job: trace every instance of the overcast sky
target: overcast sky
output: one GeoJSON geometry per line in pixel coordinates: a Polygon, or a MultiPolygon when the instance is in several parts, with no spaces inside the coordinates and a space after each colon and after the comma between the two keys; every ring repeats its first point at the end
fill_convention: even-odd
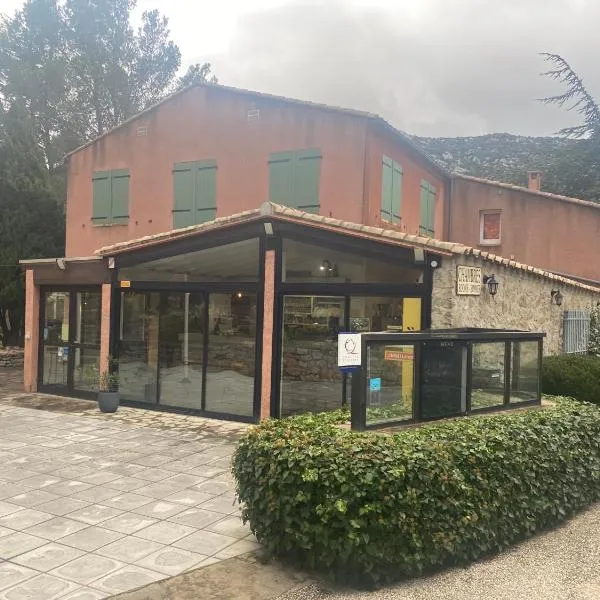
{"type": "MultiPolygon", "coordinates": [[[[508,132],[526,135],[548,135],[578,120],[575,116],[557,108],[541,105],[536,98],[562,91],[559,86],[538,75],[547,67],[538,53],[548,51],[562,54],[583,78],[591,93],[600,100],[600,37],[597,32],[600,21],[600,2],[593,0],[138,0],[138,10],[157,8],[169,17],[172,36],[182,51],[184,63],[211,61],[220,83],[375,112],[409,133],[437,136],[474,135],[495,132],[508,132]]],[[[10,12],[22,3],[17,0],[0,0],[0,11],[10,12]]]]}

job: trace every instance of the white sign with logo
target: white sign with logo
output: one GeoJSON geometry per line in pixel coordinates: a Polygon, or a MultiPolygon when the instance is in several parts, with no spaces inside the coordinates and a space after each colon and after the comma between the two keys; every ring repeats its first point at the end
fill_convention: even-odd
{"type": "Polygon", "coordinates": [[[355,333],[340,333],[338,336],[338,367],[355,367],[361,365],[361,334],[355,333]]]}
{"type": "Polygon", "coordinates": [[[461,266],[457,266],[457,295],[475,295],[477,296],[481,294],[482,284],[482,271],[480,267],[461,266]]]}

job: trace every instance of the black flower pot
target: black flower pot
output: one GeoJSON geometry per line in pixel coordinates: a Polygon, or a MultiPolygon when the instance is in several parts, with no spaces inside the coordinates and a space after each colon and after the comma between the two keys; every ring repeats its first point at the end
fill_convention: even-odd
{"type": "Polygon", "coordinates": [[[98,405],[101,412],[106,413],[112,413],[116,412],[119,406],[120,396],[119,392],[102,392],[102,391],[98,393],[98,405]]]}

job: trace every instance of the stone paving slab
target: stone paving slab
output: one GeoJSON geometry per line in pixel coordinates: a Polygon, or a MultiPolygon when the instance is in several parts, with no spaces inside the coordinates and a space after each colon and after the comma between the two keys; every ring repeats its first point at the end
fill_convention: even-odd
{"type": "Polygon", "coordinates": [[[234,484],[228,468],[237,438],[247,430],[247,425],[124,407],[112,416],[99,413],[94,403],[38,394],[25,394],[7,386],[0,373],[0,596],[0,600],[98,600],[259,548],[246,526],[242,526],[239,509],[234,503],[234,484]]]}

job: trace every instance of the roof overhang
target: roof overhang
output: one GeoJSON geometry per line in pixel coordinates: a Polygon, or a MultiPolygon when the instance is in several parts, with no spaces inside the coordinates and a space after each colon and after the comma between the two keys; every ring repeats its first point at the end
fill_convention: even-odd
{"type": "Polygon", "coordinates": [[[114,261],[98,256],[78,257],[70,258],[66,257],[20,260],[19,263],[24,269],[33,271],[35,285],[53,285],[57,286],[70,285],[97,285],[110,282],[112,273],[110,267],[114,261]]]}

